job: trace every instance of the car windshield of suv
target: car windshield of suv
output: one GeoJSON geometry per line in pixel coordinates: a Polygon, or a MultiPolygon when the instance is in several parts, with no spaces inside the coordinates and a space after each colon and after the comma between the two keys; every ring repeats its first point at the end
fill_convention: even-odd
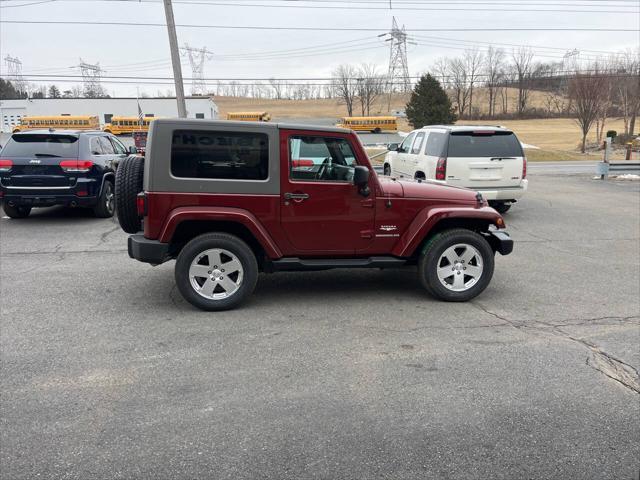
{"type": "Polygon", "coordinates": [[[449,157],[518,157],[523,156],[522,148],[516,136],[511,132],[498,131],[492,132],[478,131],[480,132],[468,131],[462,132],[452,132],[449,139],[448,154],[449,157]]]}
{"type": "Polygon", "coordinates": [[[78,137],[71,135],[26,134],[17,134],[12,136],[5,146],[2,151],[2,156],[22,157],[29,156],[74,157],[78,157],[78,137]]]}

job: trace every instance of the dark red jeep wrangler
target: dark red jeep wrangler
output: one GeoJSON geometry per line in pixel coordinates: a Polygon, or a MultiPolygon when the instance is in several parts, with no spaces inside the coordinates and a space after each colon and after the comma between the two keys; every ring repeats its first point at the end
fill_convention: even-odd
{"type": "Polygon", "coordinates": [[[495,251],[505,255],[511,253],[514,243],[504,231],[504,220],[479,194],[471,190],[418,181],[403,181],[376,175],[355,132],[331,127],[244,122],[160,119],[152,123],[145,157],[128,157],[116,172],[116,202],[121,227],[130,234],[127,245],[130,257],[155,265],[176,258],[175,279],[180,292],[191,304],[206,310],[220,310],[234,307],[253,292],[259,272],[345,268],[417,266],[419,280],[431,295],[447,301],[466,301],[484,291],[493,274],[495,251]]]}

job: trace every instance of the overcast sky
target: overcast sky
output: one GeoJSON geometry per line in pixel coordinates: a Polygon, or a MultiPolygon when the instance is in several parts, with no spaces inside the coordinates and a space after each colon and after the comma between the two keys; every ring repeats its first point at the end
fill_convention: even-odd
{"type": "MultiPolygon", "coordinates": [[[[472,6],[470,1],[450,0],[396,1],[393,9],[388,9],[389,1],[329,2],[321,0],[296,5],[367,7],[363,9],[318,8],[294,8],[291,1],[269,0],[218,0],[191,0],[208,2],[209,5],[174,3],[176,24],[247,26],[377,28],[379,32],[343,31],[234,30],[230,29],[177,27],[178,43],[199,47],[205,46],[215,54],[206,62],[205,76],[210,78],[261,77],[326,77],[340,63],[376,63],[382,72],[388,68],[389,45],[376,35],[389,29],[394,15],[419,44],[409,46],[408,58],[411,75],[423,72],[439,57],[460,55],[466,46],[486,47],[491,42],[510,50],[509,44],[531,45],[541,61],[559,60],[565,51],[579,49],[585,59],[599,51],[614,51],[638,47],[640,43],[640,1],[616,0],[550,0],[485,0],[472,6]],[[610,32],[541,31],[483,32],[419,32],[412,29],[467,28],[606,28],[619,30],[610,32]],[[504,11],[508,9],[623,10],[628,13],[579,12],[504,11]],[[461,10],[417,10],[417,8],[457,8],[461,10]],[[256,4],[289,5],[281,8],[261,7],[256,4]],[[258,53],[291,50],[287,53],[270,53],[262,59],[258,53]],[[312,54],[307,48],[317,47],[318,53],[312,54]],[[636,29],[622,33],[621,29],[636,29]]],[[[9,55],[20,58],[25,76],[36,74],[79,74],[78,69],[69,68],[79,63],[79,57],[90,63],[99,62],[109,76],[171,76],[166,28],[145,26],[59,25],[16,24],[1,23],[0,54],[3,60],[1,73],[6,74],[5,57],[9,55]]],[[[152,2],[59,0],[24,6],[15,6],[43,0],[1,0],[0,20],[39,20],[165,23],[162,2],[152,2]]],[[[104,83],[110,95],[135,95],[137,87],[125,84],[104,83]]],[[[140,90],[153,95],[159,90],[166,91],[169,85],[141,85],[140,90]]],[[[191,77],[188,59],[183,58],[183,76],[191,77]]],[[[59,87],[69,88],[72,84],[56,80],[59,87]]]]}

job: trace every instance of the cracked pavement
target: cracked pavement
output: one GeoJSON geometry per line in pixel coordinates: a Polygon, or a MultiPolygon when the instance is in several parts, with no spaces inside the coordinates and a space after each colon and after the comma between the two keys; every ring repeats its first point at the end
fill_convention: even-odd
{"type": "Polygon", "coordinates": [[[587,176],[531,175],[529,195],[506,215],[507,228],[517,242],[512,256],[497,258],[494,279],[483,295],[465,305],[435,302],[421,288],[412,270],[339,271],[261,275],[254,297],[244,308],[222,314],[196,311],[182,299],[173,284],[173,263],[153,268],[127,258],[125,236],[111,220],[96,219],[81,210],[42,209],[23,221],[0,219],[1,331],[0,471],[2,478],[280,478],[418,478],[637,479],[640,466],[640,257],[640,190],[637,182],[598,182],[587,176]]]}

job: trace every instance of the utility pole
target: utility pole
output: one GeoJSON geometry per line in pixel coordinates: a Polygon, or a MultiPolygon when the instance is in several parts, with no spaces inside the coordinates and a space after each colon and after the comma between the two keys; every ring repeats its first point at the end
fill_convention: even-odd
{"type": "Polygon", "coordinates": [[[98,98],[104,96],[104,90],[101,84],[101,76],[104,71],[100,68],[99,63],[94,64],[90,64],[84,61],[80,57],[80,64],[72,68],[80,68],[83,80],[83,92],[86,98],[98,98]]]}
{"type": "Polygon", "coordinates": [[[187,115],[185,102],[183,80],[181,69],[180,58],[175,27],[175,21],[173,13],[172,4],[171,0],[163,0],[165,12],[171,55],[173,70],[176,94],[178,114],[178,118],[186,118],[187,115]]]}
{"type": "Polygon", "coordinates": [[[27,90],[27,85],[23,78],[22,73],[22,63],[18,57],[12,57],[8,54],[4,59],[7,66],[8,78],[14,85],[16,90],[28,94],[27,90]]]}

